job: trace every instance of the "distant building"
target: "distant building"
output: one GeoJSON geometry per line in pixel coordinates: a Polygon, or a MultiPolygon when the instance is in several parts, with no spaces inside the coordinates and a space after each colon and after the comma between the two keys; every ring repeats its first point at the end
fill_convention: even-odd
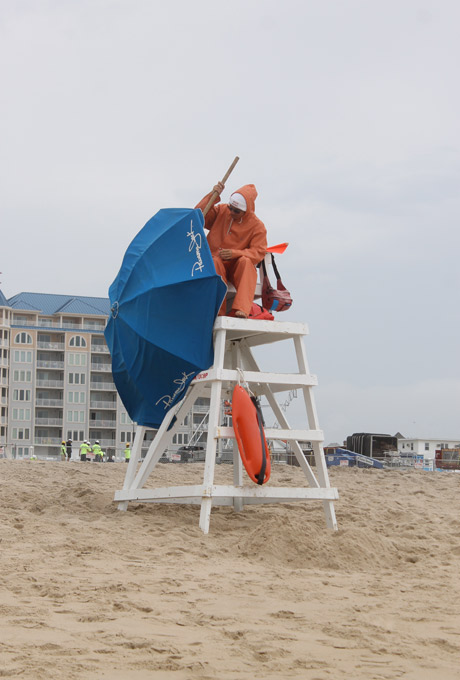
{"type": "Polygon", "coordinates": [[[460,438],[455,440],[449,439],[407,438],[398,439],[398,450],[399,454],[404,456],[411,455],[423,455],[425,460],[435,460],[436,451],[444,449],[456,449],[460,447],[460,438]]]}

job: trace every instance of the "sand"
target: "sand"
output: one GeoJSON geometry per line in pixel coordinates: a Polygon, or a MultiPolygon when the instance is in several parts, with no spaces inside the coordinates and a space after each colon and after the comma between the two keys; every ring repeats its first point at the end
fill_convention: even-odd
{"type": "MultiPolygon", "coordinates": [[[[287,505],[249,506],[242,514],[225,507],[212,511],[210,534],[205,537],[198,528],[199,507],[130,504],[127,513],[120,513],[112,501],[114,491],[122,487],[125,471],[124,464],[64,463],[1,460],[0,465],[1,492],[0,599],[0,678],[88,680],[204,679],[300,678],[309,680],[362,679],[448,680],[460,678],[460,474],[332,468],[330,479],[341,495],[336,505],[339,532],[326,529],[321,504],[313,501],[287,505]]],[[[198,483],[202,477],[202,464],[160,465],[148,484],[198,483]]],[[[271,477],[276,485],[303,485],[300,469],[276,466],[271,477]]],[[[216,483],[230,478],[231,466],[217,466],[216,483]]]]}

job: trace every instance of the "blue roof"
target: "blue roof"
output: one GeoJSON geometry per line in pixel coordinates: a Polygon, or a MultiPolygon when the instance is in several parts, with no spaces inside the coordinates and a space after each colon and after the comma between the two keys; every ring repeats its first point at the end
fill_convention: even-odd
{"type": "Polygon", "coordinates": [[[8,307],[9,305],[8,301],[0,289],[0,307],[8,307]]]}
{"type": "Polygon", "coordinates": [[[38,311],[40,313],[45,315],[62,314],[76,314],[106,316],[110,315],[110,302],[108,298],[73,296],[54,294],[46,294],[22,292],[5,301],[7,305],[14,309],[38,311]]]}

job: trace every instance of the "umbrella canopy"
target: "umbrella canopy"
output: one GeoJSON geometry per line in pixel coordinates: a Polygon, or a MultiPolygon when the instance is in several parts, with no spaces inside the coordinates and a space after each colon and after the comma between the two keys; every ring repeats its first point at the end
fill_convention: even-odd
{"type": "Polygon", "coordinates": [[[111,314],[105,330],[105,337],[111,353],[113,378],[119,394],[131,419],[141,425],[159,427],[167,411],[184,397],[190,383],[199,372],[213,365],[212,327],[226,292],[226,286],[216,271],[203,229],[204,219],[200,209],[163,209],[150,219],[128,247],[119,272],[109,291],[111,314]]]}

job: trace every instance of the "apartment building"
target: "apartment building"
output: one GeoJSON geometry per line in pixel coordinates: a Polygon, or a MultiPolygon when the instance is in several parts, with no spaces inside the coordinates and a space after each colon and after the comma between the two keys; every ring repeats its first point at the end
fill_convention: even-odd
{"type": "Polygon", "coordinates": [[[100,441],[103,450],[120,456],[126,442],[133,440],[135,428],[121,402],[112,379],[110,354],[103,334],[109,311],[109,300],[104,298],[28,293],[21,293],[7,300],[0,292],[0,380],[1,398],[0,447],[15,458],[29,457],[33,451],[38,458],[59,458],[61,441],[72,438],[77,456],[80,443],[85,439],[100,441]]]}

